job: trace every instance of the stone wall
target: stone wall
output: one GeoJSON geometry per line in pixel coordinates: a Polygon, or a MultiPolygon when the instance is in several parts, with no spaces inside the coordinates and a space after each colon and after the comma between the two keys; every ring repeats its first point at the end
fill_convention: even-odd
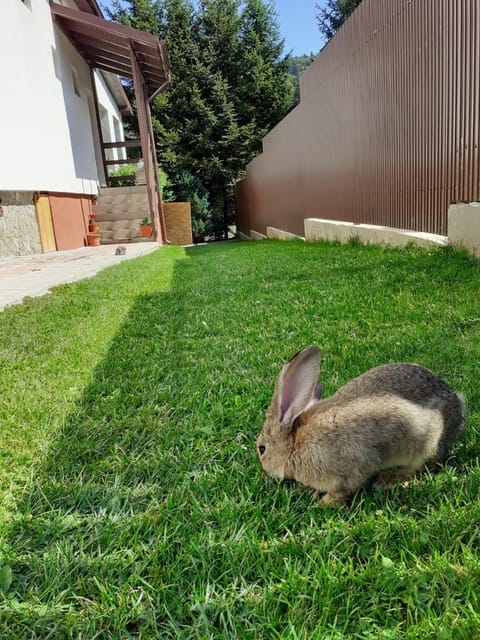
{"type": "Polygon", "coordinates": [[[42,253],[42,248],[39,233],[35,207],[33,200],[33,192],[22,192],[0,191],[0,257],[7,257],[29,255],[42,253]]]}

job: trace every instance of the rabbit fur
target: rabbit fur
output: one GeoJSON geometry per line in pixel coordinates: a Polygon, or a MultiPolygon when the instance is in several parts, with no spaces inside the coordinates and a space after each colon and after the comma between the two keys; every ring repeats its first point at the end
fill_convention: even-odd
{"type": "Polygon", "coordinates": [[[445,381],[420,365],[403,363],[383,365],[370,370],[348,382],[329,398],[321,399],[321,387],[319,383],[320,351],[314,344],[299,352],[280,372],[265,422],[256,442],[260,462],[267,475],[281,479],[293,479],[324,494],[322,502],[326,504],[344,503],[355,490],[376,476],[378,486],[388,486],[393,480],[408,477],[427,465],[431,467],[444,460],[449,449],[463,429],[465,407],[462,396],[452,391],[445,381]]]}

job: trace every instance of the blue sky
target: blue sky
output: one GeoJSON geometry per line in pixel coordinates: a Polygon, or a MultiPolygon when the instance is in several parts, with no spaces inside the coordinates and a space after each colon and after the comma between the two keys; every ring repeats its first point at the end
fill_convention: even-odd
{"type": "Polygon", "coordinates": [[[324,3],[319,0],[275,0],[281,34],[285,41],[285,49],[286,53],[292,50],[292,55],[297,55],[308,54],[312,52],[316,54],[324,44],[324,39],[317,27],[315,3],[321,5],[324,3]]]}
{"type": "MultiPolygon", "coordinates": [[[[324,44],[324,40],[317,27],[315,6],[316,2],[320,5],[324,4],[324,0],[274,0],[278,16],[281,35],[285,40],[285,53],[292,51],[293,56],[305,54],[317,53],[324,44]]],[[[99,4],[104,8],[110,6],[110,0],[99,0],[99,4]]]]}

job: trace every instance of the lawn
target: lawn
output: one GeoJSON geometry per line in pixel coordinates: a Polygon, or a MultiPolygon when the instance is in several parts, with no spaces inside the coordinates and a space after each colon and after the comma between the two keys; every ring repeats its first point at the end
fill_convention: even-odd
{"type": "Polygon", "coordinates": [[[480,424],[480,263],[451,249],[392,249],[334,244],[266,241],[214,245],[183,250],[172,246],[106,270],[90,280],[56,288],[52,294],[0,312],[0,635],[2,639],[186,638],[345,639],[480,639],[480,424]],[[466,431],[448,466],[384,493],[361,489],[347,508],[321,509],[316,495],[298,484],[276,482],[261,473],[254,446],[281,365],[303,346],[316,342],[322,350],[321,378],[326,396],[352,377],[377,364],[412,360],[434,370],[465,395],[469,409],[466,431]]]}

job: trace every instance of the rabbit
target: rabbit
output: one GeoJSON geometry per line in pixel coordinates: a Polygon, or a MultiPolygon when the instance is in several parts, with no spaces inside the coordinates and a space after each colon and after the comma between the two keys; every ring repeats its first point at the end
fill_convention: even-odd
{"type": "Polygon", "coordinates": [[[462,396],[452,391],[445,381],[420,365],[403,363],[383,365],[369,370],[341,387],[333,396],[323,399],[321,386],[318,381],[320,365],[320,351],[316,345],[310,345],[299,352],[281,369],[263,427],[256,441],[261,466],[267,475],[281,479],[292,479],[323,494],[322,505],[344,504],[358,488],[377,476],[377,487],[385,488],[414,474],[425,466],[433,467],[444,460],[449,449],[464,428],[465,404],[462,396]]]}

